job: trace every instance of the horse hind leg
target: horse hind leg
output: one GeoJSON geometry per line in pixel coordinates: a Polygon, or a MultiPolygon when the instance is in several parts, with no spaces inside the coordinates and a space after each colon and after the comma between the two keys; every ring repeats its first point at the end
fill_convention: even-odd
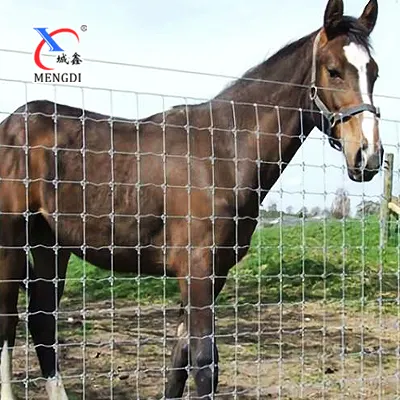
{"type": "Polygon", "coordinates": [[[1,359],[0,371],[1,375],[1,400],[15,400],[13,393],[11,384],[12,376],[12,350],[15,344],[16,328],[18,320],[17,302],[18,302],[19,285],[26,275],[26,254],[23,246],[25,246],[25,220],[21,217],[6,215],[0,216],[0,337],[1,359]]]}
{"type": "Polygon", "coordinates": [[[56,343],[56,319],[54,314],[58,309],[59,303],[63,293],[67,266],[70,254],[67,250],[59,249],[57,255],[52,247],[55,243],[54,236],[48,224],[42,219],[36,219],[31,232],[31,241],[34,246],[32,253],[34,264],[34,280],[30,284],[30,297],[28,323],[37,354],[43,377],[47,379],[46,388],[49,400],[69,400],[67,395],[61,377],[57,354],[54,347],[56,343]]]}

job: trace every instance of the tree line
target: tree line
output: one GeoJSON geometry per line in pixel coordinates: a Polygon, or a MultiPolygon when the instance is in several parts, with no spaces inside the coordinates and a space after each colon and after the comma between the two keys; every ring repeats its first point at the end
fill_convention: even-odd
{"type": "MultiPolygon", "coordinates": [[[[288,206],[283,214],[290,216],[295,216],[301,218],[307,218],[320,216],[325,217],[330,217],[340,219],[350,217],[351,211],[351,200],[348,191],[343,188],[338,188],[336,192],[330,208],[322,208],[318,206],[315,206],[309,209],[304,206],[297,210],[295,210],[293,206],[288,206]]],[[[362,200],[356,207],[356,217],[364,217],[370,215],[375,215],[379,214],[380,207],[380,203],[372,200],[362,200]]],[[[263,218],[276,218],[281,215],[276,202],[270,202],[266,208],[260,210],[260,216],[263,218]]]]}

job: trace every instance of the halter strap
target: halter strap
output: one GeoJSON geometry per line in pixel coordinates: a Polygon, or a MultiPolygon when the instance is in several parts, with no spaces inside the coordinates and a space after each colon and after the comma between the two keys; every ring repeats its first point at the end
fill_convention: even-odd
{"type": "Polygon", "coordinates": [[[314,103],[328,121],[328,128],[326,132],[329,138],[329,142],[332,147],[338,150],[342,149],[341,144],[332,135],[332,128],[336,125],[344,122],[348,120],[353,116],[365,111],[368,111],[380,118],[380,110],[371,104],[363,103],[356,106],[343,109],[338,112],[333,112],[329,110],[318,94],[318,88],[316,85],[316,78],[317,68],[316,68],[318,48],[321,36],[321,31],[319,31],[314,41],[313,48],[313,53],[311,73],[311,83],[309,96],[313,105],[314,103]]]}

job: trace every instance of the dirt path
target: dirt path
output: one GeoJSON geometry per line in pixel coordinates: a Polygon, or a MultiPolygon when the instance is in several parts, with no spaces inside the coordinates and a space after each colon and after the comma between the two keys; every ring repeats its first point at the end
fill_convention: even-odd
{"type": "MultiPolygon", "coordinates": [[[[239,308],[236,315],[233,307],[222,307],[218,309],[218,339],[221,363],[220,384],[217,399],[341,399],[393,399],[400,396],[400,384],[398,373],[400,363],[397,356],[400,334],[397,315],[383,314],[380,321],[379,314],[371,312],[365,315],[363,322],[360,312],[347,310],[343,313],[339,306],[326,306],[310,303],[305,305],[263,306],[258,310],[254,305],[239,308]]],[[[177,309],[166,310],[167,319],[165,323],[161,306],[142,307],[138,317],[137,308],[127,308],[128,304],[118,303],[112,324],[109,303],[101,303],[88,305],[85,333],[78,309],[64,311],[59,323],[60,356],[64,382],[71,400],[80,399],[96,400],[105,399],[162,399],[164,379],[163,366],[168,367],[177,318],[177,309]],[[110,350],[114,338],[114,351],[110,350]]],[[[30,399],[47,399],[32,345],[27,355],[25,349],[26,325],[20,322],[14,360],[14,375],[16,379],[22,380],[30,376],[26,391],[22,382],[18,386],[18,393],[21,399],[26,392],[30,399]]],[[[191,380],[189,386],[193,388],[191,380]]]]}

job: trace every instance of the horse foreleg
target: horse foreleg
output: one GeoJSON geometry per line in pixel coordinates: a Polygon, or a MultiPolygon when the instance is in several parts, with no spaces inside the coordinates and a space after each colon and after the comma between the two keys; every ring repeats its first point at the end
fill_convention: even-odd
{"type": "Polygon", "coordinates": [[[54,314],[58,307],[64,288],[64,283],[69,255],[66,251],[60,250],[56,256],[53,249],[42,247],[37,247],[32,250],[34,262],[35,280],[31,283],[28,324],[36,349],[37,354],[43,377],[47,379],[46,386],[47,395],[50,400],[68,400],[59,370],[59,365],[56,352],[54,348],[56,344],[56,320],[54,314]],[[56,267],[58,271],[58,277],[57,288],[54,283],[55,272],[56,267]]]}
{"type": "Polygon", "coordinates": [[[182,397],[191,364],[191,353],[193,357],[195,377],[198,392],[201,396],[206,395],[210,396],[216,392],[218,381],[218,351],[214,336],[214,313],[212,308],[214,303],[225,284],[226,280],[226,276],[219,276],[214,279],[213,283],[209,277],[192,280],[190,292],[191,301],[190,303],[193,308],[189,312],[191,322],[190,327],[190,337],[188,331],[188,315],[187,310],[184,305],[188,303],[188,285],[181,279],[181,288],[182,302],[180,320],[177,331],[178,341],[172,353],[172,367],[168,379],[165,395],[166,399],[182,397]],[[200,315],[204,307],[209,311],[200,315]],[[202,332],[208,332],[204,337],[202,332]]]}
{"type": "Polygon", "coordinates": [[[188,377],[189,354],[187,332],[187,325],[183,308],[181,308],[181,321],[178,326],[176,334],[178,338],[178,341],[175,346],[172,353],[172,364],[168,378],[168,382],[165,394],[166,399],[174,399],[182,397],[186,381],[188,377]]]}
{"type": "Polygon", "coordinates": [[[214,319],[214,298],[212,295],[212,286],[211,279],[206,278],[192,278],[190,286],[190,301],[189,317],[190,325],[189,329],[190,333],[190,350],[193,366],[193,370],[198,396],[204,399],[211,399],[216,392],[218,383],[218,351],[215,339],[214,319]]]}

